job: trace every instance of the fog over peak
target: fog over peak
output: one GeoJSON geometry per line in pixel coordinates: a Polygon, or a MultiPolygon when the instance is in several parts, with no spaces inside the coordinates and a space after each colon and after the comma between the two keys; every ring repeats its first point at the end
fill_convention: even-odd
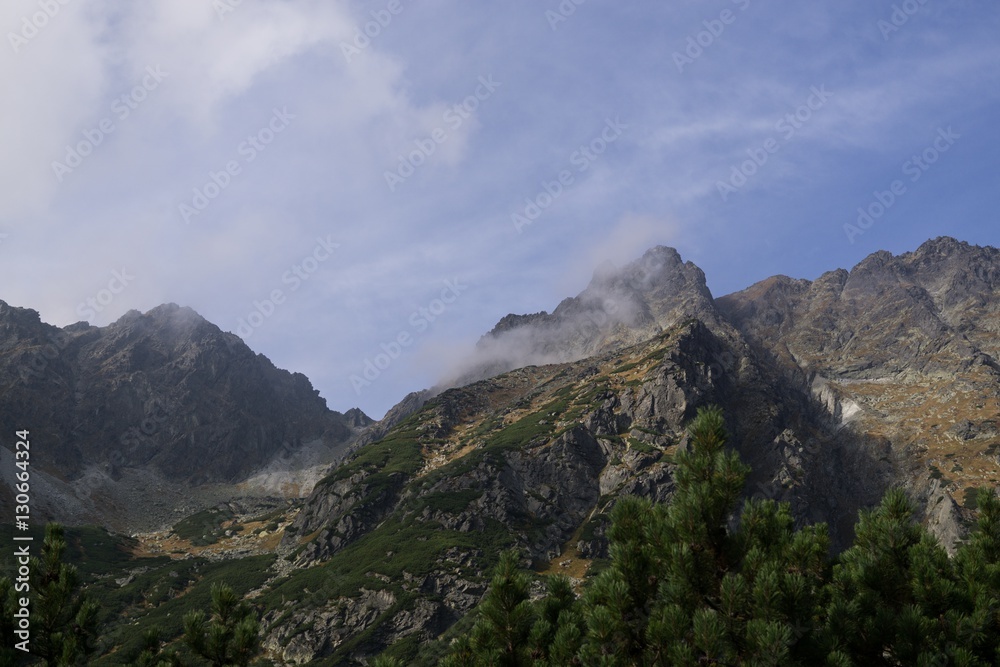
{"type": "Polygon", "coordinates": [[[579,295],[562,300],[553,311],[522,315],[510,314],[501,319],[494,328],[480,339],[472,353],[458,361],[446,375],[441,387],[460,385],[519,367],[573,361],[645,340],[686,318],[697,316],[714,324],[718,323],[711,293],[707,286],[704,273],[691,262],[684,262],[676,248],[657,246],[619,269],[609,260],[598,266],[588,286],[579,295]]]}

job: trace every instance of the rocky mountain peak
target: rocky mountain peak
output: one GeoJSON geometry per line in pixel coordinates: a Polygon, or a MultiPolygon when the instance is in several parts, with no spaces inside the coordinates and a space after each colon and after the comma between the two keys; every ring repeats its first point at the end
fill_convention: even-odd
{"type": "MultiPolygon", "coordinates": [[[[720,310],[763,356],[769,356],[792,377],[797,377],[833,415],[854,430],[887,438],[898,452],[906,451],[910,466],[923,472],[905,481],[914,487],[927,482],[926,471],[931,470],[939,489],[948,488],[959,503],[984,479],[995,480],[996,466],[982,456],[995,441],[997,416],[1000,412],[1000,300],[1000,250],[941,237],[922,244],[917,250],[897,255],[882,250],[868,256],[848,272],[842,269],[825,274],[813,282],[770,279],[716,300],[720,310]]],[[[954,535],[954,526],[944,531],[954,535]]]]}
{"type": "Polygon", "coordinates": [[[620,268],[607,261],[598,268],[586,289],[576,296],[565,299],[550,313],[544,311],[528,315],[508,314],[479,341],[476,355],[448,386],[464,384],[522,366],[571,361],[632,345],[656,335],[666,328],[691,317],[700,319],[717,328],[722,327],[704,273],[691,262],[684,262],[676,249],[657,245],[640,258],[620,268]]]}
{"type": "Polygon", "coordinates": [[[62,329],[42,323],[35,311],[3,307],[0,322],[4,353],[0,358],[0,425],[9,430],[31,423],[46,446],[31,460],[39,476],[49,475],[51,507],[38,509],[63,518],[62,510],[74,506],[93,522],[127,525],[153,518],[144,489],[151,485],[195,497],[197,487],[250,483],[273,495],[303,494],[372,422],[360,409],[345,415],[331,411],[305,376],[278,369],[265,356],[254,353],[235,335],[224,332],[191,309],[167,303],[144,313],[132,310],[105,328],[80,323],[62,329]],[[272,486],[276,475],[284,480],[284,491],[272,486]],[[90,498],[100,496],[111,502],[97,506],[90,498]]]}
{"type": "Polygon", "coordinates": [[[642,294],[661,292],[665,290],[676,290],[682,286],[710,297],[705,276],[701,269],[691,262],[684,262],[677,250],[667,246],[655,246],[647,251],[638,259],[620,268],[608,261],[601,265],[596,271],[590,284],[581,297],[590,292],[599,292],[609,290],[631,290],[642,294]]]}
{"type": "Polygon", "coordinates": [[[366,414],[359,408],[351,408],[344,413],[345,422],[349,427],[360,429],[367,428],[376,422],[366,414]]]}
{"type": "Polygon", "coordinates": [[[136,341],[142,339],[150,340],[154,339],[160,343],[178,347],[204,342],[216,338],[228,337],[235,338],[230,334],[226,334],[191,308],[171,303],[158,306],[145,313],[134,310],[128,312],[107,327],[107,333],[116,339],[136,341]]]}
{"type": "Polygon", "coordinates": [[[18,341],[24,337],[39,336],[54,332],[56,328],[43,323],[38,312],[31,309],[12,306],[0,300],[0,350],[12,349],[18,341]]]}
{"type": "Polygon", "coordinates": [[[917,250],[910,254],[928,257],[935,257],[942,258],[959,253],[966,253],[974,250],[978,246],[973,246],[966,242],[947,236],[941,236],[929,240],[920,245],[917,250]]]}

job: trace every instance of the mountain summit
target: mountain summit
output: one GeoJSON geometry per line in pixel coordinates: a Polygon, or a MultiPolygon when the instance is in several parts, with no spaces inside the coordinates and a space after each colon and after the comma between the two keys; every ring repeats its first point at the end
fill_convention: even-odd
{"type": "Polygon", "coordinates": [[[144,314],[132,310],[105,328],[79,323],[61,329],[42,323],[37,312],[0,303],[0,405],[0,425],[9,432],[33,424],[35,486],[47,492],[37,494],[39,513],[124,527],[152,526],[158,519],[175,518],[168,507],[153,511],[148,489],[157,489],[187,507],[201,488],[244,484],[244,491],[278,495],[304,493],[371,420],[355,409],[346,415],[331,411],[305,376],[277,369],[267,358],[251,351],[237,336],[225,333],[190,309],[167,303],[144,314]]]}
{"type": "Polygon", "coordinates": [[[692,263],[683,261],[677,250],[661,245],[648,250],[641,258],[619,269],[608,263],[598,268],[587,288],[577,296],[565,299],[551,313],[543,312],[527,315],[508,314],[478,342],[476,351],[465,370],[447,384],[459,385],[523,366],[572,361],[636,344],[655,336],[686,318],[696,317],[718,329],[720,323],[703,271],[692,263]]]}

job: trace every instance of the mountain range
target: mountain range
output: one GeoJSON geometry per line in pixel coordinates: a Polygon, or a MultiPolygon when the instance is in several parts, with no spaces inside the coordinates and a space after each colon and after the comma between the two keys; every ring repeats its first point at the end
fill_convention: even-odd
{"type": "MultiPolygon", "coordinates": [[[[412,664],[429,664],[485,593],[488,572],[501,548],[518,547],[536,571],[585,579],[606,559],[608,510],[625,493],[666,502],[673,491],[672,457],[688,445],[684,427],[701,405],[722,406],[733,445],[752,470],[746,493],[789,501],[797,523],[827,522],[835,550],[848,546],[859,509],[874,505],[891,486],[905,487],[933,532],[952,549],[968,531],[973,490],[1000,482],[1000,250],[938,237],[905,254],[875,253],[850,270],[833,270],[812,281],[776,276],[733,294],[713,298],[702,271],[670,248],[656,247],[625,267],[601,266],[585,290],[549,312],[505,316],[438,387],[409,394],[378,423],[356,410],[331,412],[304,376],[287,373],[188,309],[170,305],[127,314],[109,327],[45,325],[33,311],[0,304],[0,422],[7,433],[30,425],[38,450],[32,462],[40,514],[69,523],[96,523],[134,536],[121,588],[137,586],[171,564],[143,564],[150,558],[253,564],[251,596],[261,608],[268,657],[277,664],[355,664],[385,649],[412,664]]],[[[150,607],[125,607],[120,626],[182,608],[184,594],[150,607]]],[[[106,640],[124,656],[127,635],[119,629],[106,640]]],[[[2,510],[10,516],[11,489],[1,489],[2,510]]],[[[12,452],[1,449],[6,482],[12,452]]],[[[202,580],[194,570],[185,586],[202,580]]]]}

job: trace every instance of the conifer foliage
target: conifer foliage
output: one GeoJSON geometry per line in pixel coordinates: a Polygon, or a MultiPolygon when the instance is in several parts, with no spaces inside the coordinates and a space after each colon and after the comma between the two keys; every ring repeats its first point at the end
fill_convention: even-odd
{"type": "Polygon", "coordinates": [[[214,584],[211,590],[212,602],[211,617],[207,618],[203,611],[191,612],[184,617],[185,640],[190,649],[213,667],[246,667],[260,652],[259,621],[255,612],[246,601],[240,599],[228,584],[214,584]]]}
{"type": "Polygon", "coordinates": [[[668,505],[625,496],[614,507],[609,535],[610,565],[588,583],[579,598],[565,577],[550,578],[546,597],[535,603],[529,602],[530,575],[518,569],[515,552],[503,554],[471,632],[455,641],[445,667],[594,666],[598,667],[727,665],[752,667],[869,665],[939,667],[1000,665],[1000,500],[990,489],[979,492],[979,528],[953,558],[914,518],[914,508],[901,490],[891,490],[876,509],[860,514],[854,546],[831,560],[825,524],[795,529],[789,504],[757,499],[739,501],[749,469],[727,448],[723,413],[717,408],[702,408],[688,428],[689,446],[676,456],[676,491],[668,505]]]}
{"type": "Polygon", "coordinates": [[[50,667],[66,667],[87,664],[87,659],[93,652],[97,629],[98,605],[85,596],[76,567],[64,562],[67,549],[64,529],[59,523],[49,523],[46,528],[40,555],[30,559],[29,566],[31,636],[28,653],[13,648],[16,602],[19,597],[10,579],[0,578],[0,626],[4,633],[4,645],[0,652],[0,665],[41,664],[50,667]]]}

